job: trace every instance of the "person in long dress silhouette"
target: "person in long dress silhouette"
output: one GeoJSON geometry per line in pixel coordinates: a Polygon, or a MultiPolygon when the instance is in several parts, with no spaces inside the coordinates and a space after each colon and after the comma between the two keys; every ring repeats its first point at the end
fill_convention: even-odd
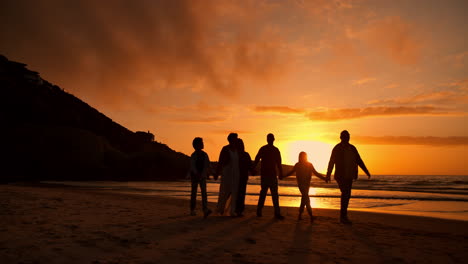
{"type": "Polygon", "coordinates": [[[238,216],[243,216],[243,212],[245,207],[245,198],[247,185],[249,174],[250,169],[252,165],[251,157],[248,152],[245,151],[245,147],[242,139],[238,139],[239,162],[239,173],[240,171],[239,184],[238,195],[237,199],[236,212],[238,216]]]}
{"type": "Polygon", "coordinates": [[[228,200],[231,196],[230,213],[231,216],[236,216],[237,195],[239,186],[239,160],[238,141],[238,137],[237,133],[230,133],[227,137],[229,144],[223,147],[220,153],[217,169],[215,175],[215,179],[217,179],[219,174],[222,173],[221,180],[218,201],[217,210],[220,215],[224,214],[225,207],[228,200]]]}
{"type": "Polygon", "coordinates": [[[366,167],[357,150],[356,147],[350,144],[350,135],[347,130],[343,130],[340,135],[341,142],[333,148],[328,167],[327,174],[327,178],[329,181],[334,167],[335,167],[335,172],[334,177],[337,182],[341,192],[341,198],[340,221],[344,224],[349,224],[353,223],[348,219],[347,211],[351,194],[352,185],[354,180],[357,180],[358,176],[358,165],[365,172],[370,180],[371,175],[366,167]]]}

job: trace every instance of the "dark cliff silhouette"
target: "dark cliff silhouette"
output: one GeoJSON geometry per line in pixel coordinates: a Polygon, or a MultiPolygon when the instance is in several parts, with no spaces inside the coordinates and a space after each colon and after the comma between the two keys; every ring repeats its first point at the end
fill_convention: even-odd
{"type": "Polygon", "coordinates": [[[5,57],[0,55],[0,112],[2,151],[0,166],[0,181],[35,180],[55,179],[60,180],[95,180],[99,179],[118,180],[151,180],[184,178],[188,169],[189,159],[187,155],[174,151],[164,144],[154,141],[154,135],[149,132],[132,132],[66,91],[42,79],[38,73],[27,69],[26,64],[10,61],[5,57]]]}

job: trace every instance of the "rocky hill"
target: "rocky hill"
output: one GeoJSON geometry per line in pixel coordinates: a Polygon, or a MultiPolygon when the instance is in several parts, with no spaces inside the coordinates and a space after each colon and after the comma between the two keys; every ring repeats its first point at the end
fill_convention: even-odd
{"type": "Polygon", "coordinates": [[[174,151],[164,144],[154,141],[154,135],[149,132],[133,132],[122,126],[73,95],[41,78],[38,73],[27,69],[26,64],[10,61],[0,54],[0,121],[2,125],[0,135],[3,140],[3,157],[0,163],[1,181],[34,180],[54,179],[59,180],[99,180],[103,179],[122,180],[147,180],[170,179],[185,177],[188,165],[188,156],[174,151]]]}

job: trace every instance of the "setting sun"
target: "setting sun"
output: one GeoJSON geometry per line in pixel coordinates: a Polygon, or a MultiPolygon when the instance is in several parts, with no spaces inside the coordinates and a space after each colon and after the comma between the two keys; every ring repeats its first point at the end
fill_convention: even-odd
{"type": "Polygon", "coordinates": [[[303,140],[298,140],[285,144],[284,153],[284,163],[293,165],[298,161],[298,157],[299,153],[303,151],[307,153],[308,161],[312,163],[318,172],[325,173],[327,168],[328,163],[333,146],[324,142],[303,140]]]}

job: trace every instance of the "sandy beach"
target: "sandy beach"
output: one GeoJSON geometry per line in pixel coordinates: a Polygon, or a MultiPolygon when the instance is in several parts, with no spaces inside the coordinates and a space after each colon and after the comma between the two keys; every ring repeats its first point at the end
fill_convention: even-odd
{"type": "Polygon", "coordinates": [[[105,191],[71,187],[0,185],[0,257],[2,263],[309,263],[463,263],[468,257],[468,222],[430,218],[361,212],[349,212],[354,225],[348,226],[339,223],[337,210],[315,209],[316,221],[311,224],[306,216],[303,221],[296,221],[297,208],[282,208],[286,220],[278,221],[273,219],[272,208],[265,208],[263,218],[256,217],[254,207],[247,207],[245,216],[240,218],[213,215],[204,220],[200,211],[198,216],[189,216],[188,200],[152,196],[126,195],[105,191]]]}

